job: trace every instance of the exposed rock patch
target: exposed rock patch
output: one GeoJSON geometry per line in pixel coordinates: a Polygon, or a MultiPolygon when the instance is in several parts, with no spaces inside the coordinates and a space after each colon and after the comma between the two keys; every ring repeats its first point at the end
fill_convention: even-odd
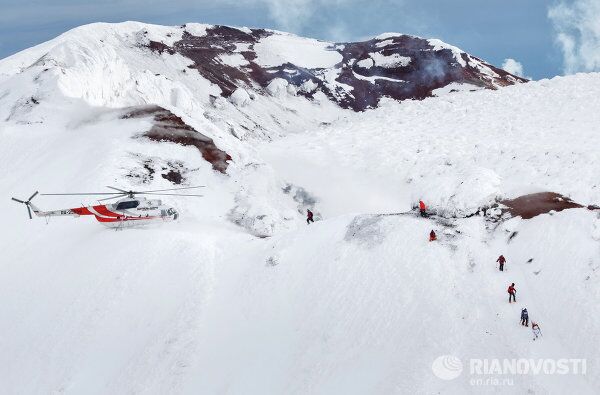
{"type": "MultiPolygon", "coordinates": [[[[287,184],[282,190],[284,194],[289,194],[296,203],[298,203],[297,208],[298,213],[306,216],[306,209],[311,209],[311,211],[315,211],[315,204],[317,203],[317,199],[302,187],[296,186],[292,184],[287,184]]],[[[315,217],[318,219],[321,217],[319,212],[314,212],[315,217]]]]}
{"type": "Polygon", "coordinates": [[[552,211],[558,212],[566,209],[579,208],[585,207],[574,202],[568,198],[557,193],[551,192],[542,192],[521,196],[514,199],[503,200],[499,202],[506,207],[506,211],[510,213],[513,216],[519,216],[525,219],[530,219],[539,215],[548,213],[552,211]]]}
{"type": "MultiPolygon", "coordinates": [[[[128,110],[122,117],[123,119],[153,117],[153,125],[150,130],[143,133],[140,137],[145,137],[151,140],[161,142],[170,142],[187,146],[194,146],[199,150],[203,158],[212,164],[213,169],[225,174],[230,160],[231,156],[217,147],[213,140],[197,131],[193,128],[185,123],[182,119],[171,112],[159,106],[153,105],[136,107],[128,110]]],[[[178,175],[171,174],[164,177],[171,180],[178,180],[178,175]]]]}
{"type": "Polygon", "coordinates": [[[184,184],[186,181],[189,173],[199,169],[189,169],[183,162],[176,160],[166,160],[156,157],[145,157],[139,154],[131,153],[132,157],[140,165],[133,168],[127,169],[126,177],[131,179],[138,184],[148,184],[152,182],[157,175],[177,185],[184,184]]]}

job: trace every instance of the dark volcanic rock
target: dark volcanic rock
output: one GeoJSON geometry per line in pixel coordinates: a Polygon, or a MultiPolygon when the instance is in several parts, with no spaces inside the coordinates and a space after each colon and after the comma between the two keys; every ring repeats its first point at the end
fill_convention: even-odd
{"type": "MultiPolygon", "coordinates": [[[[200,133],[185,123],[182,119],[171,112],[159,106],[151,105],[131,108],[121,117],[125,119],[151,117],[153,118],[153,125],[150,130],[140,135],[155,141],[165,141],[183,145],[196,147],[201,153],[203,158],[212,164],[213,169],[225,174],[230,160],[231,156],[217,147],[212,139],[200,133]]],[[[181,177],[170,173],[163,177],[177,183],[181,182],[181,177]]]]}
{"type": "Polygon", "coordinates": [[[513,216],[520,216],[524,219],[529,219],[542,214],[548,213],[551,211],[556,211],[558,212],[567,209],[584,207],[583,206],[570,200],[570,199],[559,194],[551,192],[542,192],[521,196],[515,199],[503,200],[500,203],[506,206],[509,213],[513,216]]]}
{"type": "Polygon", "coordinates": [[[196,36],[184,30],[181,39],[170,46],[152,40],[147,46],[152,51],[163,54],[179,54],[190,59],[192,63],[190,67],[221,88],[221,96],[228,97],[239,87],[263,90],[274,78],[281,78],[297,88],[298,93],[312,99],[314,90],[308,92],[300,88],[305,82],[310,81],[331,100],[342,107],[360,111],[377,106],[382,97],[387,97],[398,100],[421,99],[432,96],[434,90],[454,82],[467,84],[482,88],[492,89],[528,80],[510,74],[458,49],[417,37],[405,35],[388,35],[362,42],[340,43],[331,43],[328,50],[338,52],[343,60],[331,68],[306,68],[288,62],[275,67],[264,67],[257,63],[257,55],[253,47],[262,39],[280,33],[261,29],[250,29],[242,30],[225,26],[213,26],[206,29],[206,35],[196,36]],[[248,64],[243,66],[228,65],[219,60],[219,55],[229,55],[234,53],[241,54],[248,64]],[[395,59],[410,59],[404,62],[388,62],[395,59]],[[387,59],[383,64],[378,59],[387,59]],[[332,70],[335,78],[331,80],[332,70]]]}

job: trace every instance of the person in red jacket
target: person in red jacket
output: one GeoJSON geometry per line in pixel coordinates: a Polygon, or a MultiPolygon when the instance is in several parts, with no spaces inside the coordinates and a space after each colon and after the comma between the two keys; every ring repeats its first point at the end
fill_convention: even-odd
{"type": "Polygon", "coordinates": [[[426,210],[427,208],[425,204],[422,200],[419,200],[419,206],[420,214],[422,217],[426,217],[427,215],[426,210]]]}
{"type": "Polygon", "coordinates": [[[504,264],[506,261],[505,257],[502,255],[500,255],[496,262],[500,263],[499,264],[499,270],[502,271],[503,271],[504,267],[504,264]]]}
{"type": "Polygon", "coordinates": [[[516,293],[515,284],[513,283],[508,287],[509,299],[509,303],[511,303],[511,299],[512,297],[512,301],[516,302],[516,293]]]}
{"type": "Polygon", "coordinates": [[[434,231],[435,230],[431,230],[429,239],[430,243],[431,241],[435,241],[437,239],[436,234],[434,231]]]}
{"type": "Polygon", "coordinates": [[[307,209],[307,224],[310,224],[312,221],[314,224],[313,213],[310,209],[307,209]]]}

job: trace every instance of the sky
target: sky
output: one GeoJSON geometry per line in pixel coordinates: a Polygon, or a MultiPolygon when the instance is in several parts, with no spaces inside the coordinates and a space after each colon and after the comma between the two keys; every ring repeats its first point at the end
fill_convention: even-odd
{"type": "Polygon", "coordinates": [[[0,0],[0,59],[50,39],[76,26],[94,22],[118,22],[130,20],[167,25],[179,25],[190,22],[270,28],[292,32],[300,35],[339,42],[361,40],[385,32],[400,32],[431,38],[439,38],[489,62],[513,72],[533,79],[550,78],[554,76],[579,72],[600,71],[600,0],[156,0],[0,0]]]}

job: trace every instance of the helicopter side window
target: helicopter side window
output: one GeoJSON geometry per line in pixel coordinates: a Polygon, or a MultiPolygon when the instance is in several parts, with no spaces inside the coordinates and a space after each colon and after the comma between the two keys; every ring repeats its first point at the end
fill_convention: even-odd
{"type": "Polygon", "coordinates": [[[139,203],[140,202],[135,200],[133,201],[128,201],[122,202],[117,205],[116,210],[120,210],[131,209],[138,207],[139,203]]]}

